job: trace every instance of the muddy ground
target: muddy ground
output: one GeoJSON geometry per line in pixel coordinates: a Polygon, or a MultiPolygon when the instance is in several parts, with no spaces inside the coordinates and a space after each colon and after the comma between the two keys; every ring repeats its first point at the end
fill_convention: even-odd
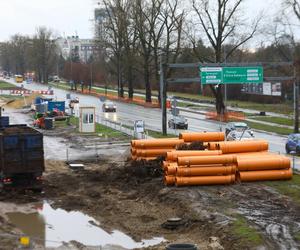
{"type": "MultiPolygon", "coordinates": [[[[197,244],[202,249],[297,249],[300,245],[293,236],[299,232],[300,213],[299,207],[287,197],[279,195],[276,191],[261,183],[256,183],[228,186],[196,187],[177,188],[163,186],[160,170],[155,163],[149,165],[128,162],[125,164],[113,163],[107,160],[101,164],[89,163],[85,162],[86,170],[72,172],[64,162],[54,161],[47,161],[47,169],[45,176],[44,193],[40,194],[32,193],[0,193],[0,201],[11,202],[19,204],[25,204],[39,202],[46,200],[52,201],[52,206],[72,211],[81,211],[93,217],[101,223],[101,227],[109,231],[117,229],[130,235],[137,241],[154,237],[164,237],[167,241],[158,246],[147,248],[151,249],[163,249],[168,242],[189,242],[197,244]],[[247,219],[247,225],[260,233],[258,242],[251,241],[247,238],[235,233],[234,223],[241,214],[247,219]],[[169,229],[162,227],[169,217],[179,217],[183,219],[182,223],[176,228],[169,229]],[[214,237],[215,243],[211,245],[209,237],[214,237]]],[[[13,225],[9,224],[1,215],[0,220],[0,232],[9,232],[13,229],[13,225]]],[[[0,246],[9,246],[8,250],[15,243],[7,238],[0,238],[0,246]]]]}
{"type": "MultiPolygon", "coordinates": [[[[174,243],[187,242],[197,244],[200,249],[300,249],[300,206],[288,197],[281,195],[274,189],[264,183],[252,183],[227,186],[182,187],[182,188],[164,186],[160,166],[158,161],[148,163],[142,162],[138,163],[127,161],[128,148],[106,146],[99,151],[100,158],[84,158],[81,162],[85,164],[85,170],[75,171],[69,169],[65,161],[55,156],[61,154],[59,146],[55,151],[55,146],[60,144],[65,145],[67,140],[72,148],[79,149],[88,142],[94,143],[90,136],[82,138],[76,134],[71,138],[67,135],[69,131],[62,133],[57,137],[55,131],[47,135],[51,140],[52,149],[46,162],[46,171],[44,177],[44,189],[42,193],[26,192],[22,191],[0,192],[0,249],[15,249],[18,245],[16,239],[12,234],[21,232],[9,222],[5,215],[8,210],[16,210],[21,207],[31,206],[44,201],[51,201],[51,205],[56,208],[62,208],[69,211],[80,211],[94,218],[101,223],[101,227],[108,231],[119,230],[129,235],[137,241],[159,237],[163,237],[167,240],[158,246],[151,247],[147,249],[164,249],[168,243],[174,243]],[[170,227],[166,220],[173,217],[179,217],[183,220],[175,227],[170,227]]],[[[91,249],[77,242],[66,244],[66,249],[91,249]]],[[[35,242],[35,249],[42,249],[38,242],[35,242]]]]}

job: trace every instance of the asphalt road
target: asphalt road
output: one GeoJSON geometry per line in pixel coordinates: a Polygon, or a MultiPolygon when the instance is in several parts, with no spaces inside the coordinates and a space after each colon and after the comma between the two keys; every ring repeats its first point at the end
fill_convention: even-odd
{"type": "MultiPolygon", "coordinates": [[[[58,100],[66,100],[66,93],[71,93],[71,96],[75,97],[79,97],[80,103],[82,105],[91,105],[96,107],[96,113],[99,117],[111,120],[124,124],[133,126],[133,122],[136,120],[144,120],[147,129],[161,131],[161,109],[147,108],[132,104],[117,102],[117,113],[102,113],[102,102],[97,98],[93,96],[83,95],[56,88],[53,88],[54,92],[54,98],[58,100]]],[[[206,121],[204,115],[197,114],[181,111],[181,115],[185,116],[188,120],[189,127],[188,131],[219,131],[225,127],[225,123],[221,123],[216,121],[206,121]]],[[[285,154],[285,145],[286,137],[268,133],[256,131],[254,130],[256,139],[264,139],[268,141],[270,146],[270,151],[285,154]]],[[[47,90],[48,86],[36,83],[28,84],[24,83],[24,88],[32,90],[47,90]]],[[[170,129],[169,133],[178,133],[181,131],[170,129]]],[[[17,85],[12,79],[11,83],[17,85]]],[[[168,114],[168,119],[173,115],[168,114]]]]}

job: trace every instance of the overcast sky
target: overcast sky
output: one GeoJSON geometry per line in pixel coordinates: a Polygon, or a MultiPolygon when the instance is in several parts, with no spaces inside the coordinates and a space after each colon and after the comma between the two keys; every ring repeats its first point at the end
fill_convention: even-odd
{"type": "Polygon", "coordinates": [[[13,35],[17,33],[31,35],[35,33],[36,26],[46,26],[61,34],[74,35],[76,31],[81,38],[90,38],[92,35],[93,10],[95,6],[95,0],[0,0],[0,41],[7,40],[13,35]]]}
{"type": "MultiPolygon", "coordinates": [[[[74,35],[76,31],[81,38],[91,38],[93,35],[93,10],[95,7],[96,0],[0,0],[0,41],[8,40],[13,35],[17,33],[25,35],[33,35],[37,26],[46,26],[60,35],[74,35]]],[[[271,20],[271,15],[277,12],[281,0],[246,0],[244,7],[245,14],[250,17],[257,15],[260,10],[264,10],[271,20]]]]}

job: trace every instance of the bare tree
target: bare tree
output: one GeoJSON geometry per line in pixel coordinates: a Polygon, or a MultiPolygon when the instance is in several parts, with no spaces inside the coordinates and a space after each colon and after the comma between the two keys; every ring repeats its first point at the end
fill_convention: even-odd
{"type": "MultiPolygon", "coordinates": [[[[192,5],[200,24],[208,41],[214,50],[215,58],[214,62],[219,63],[223,61],[222,51],[224,44],[230,40],[231,44],[234,44],[226,54],[226,59],[236,50],[252,38],[256,32],[261,18],[258,18],[253,24],[250,31],[246,32],[242,30],[245,30],[246,20],[242,20],[239,14],[242,4],[246,0],[192,0],[192,5]]],[[[211,90],[216,99],[216,109],[219,114],[223,114],[225,110],[222,91],[222,85],[214,86],[210,85],[211,90]]]]}
{"type": "Polygon", "coordinates": [[[140,53],[142,58],[143,64],[143,73],[145,85],[146,95],[146,102],[152,102],[151,79],[151,66],[153,58],[153,47],[154,39],[160,40],[162,33],[162,22],[160,19],[160,11],[164,0],[148,0],[150,1],[135,0],[133,8],[133,18],[135,22],[139,41],[140,49],[140,53]]]}
{"type": "Polygon", "coordinates": [[[36,33],[32,40],[31,45],[31,56],[34,68],[37,73],[38,80],[41,82],[47,83],[49,74],[54,70],[56,65],[57,65],[57,61],[59,57],[56,45],[55,40],[52,36],[52,31],[44,27],[38,28],[36,33]]]}
{"type": "MultiPolygon", "coordinates": [[[[159,54],[163,54],[164,59],[165,63],[175,63],[180,52],[181,48],[184,17],[185,11],[179,8],[179,0],[165,0],[162,5],[159,16],[160,21],[160,25],[156,29],[152,30],[153,46],[154,68],[158,91],[160,90],[159,86],[159,54]]],[[[160,91],[159,92],[159,101],[161,100],[160,95],[161,95],[160,91]]],[[[168,76],[171,72],[166,72],[168,76]]]]}

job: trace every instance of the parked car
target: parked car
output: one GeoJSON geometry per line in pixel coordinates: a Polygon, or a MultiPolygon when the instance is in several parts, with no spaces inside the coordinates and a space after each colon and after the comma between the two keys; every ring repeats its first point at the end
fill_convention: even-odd
{"type": "Polygon", "coordinates": [[[186,118],[182,116],[175,116],[170,119],[169,119],[168,123],[168,127],[170,128],[177,129],[188,129],[188,123],[186,118]]]}
{"type": "Polygon", "coordinates": [[[116,112],[116,104],[115,104],[111,101],[105,101],[102,106],[102,111],[105,112],[116,112]]]}
{"type": "Polygon", "coordinates": [[[226,125],[225,130],[225,132],[226,138],[229,133],[230,132],[234,130],[243,131],[249,129],[249,128],[247,124],[243,122],[230,122],[226,125]]]}
{"type": "Polygon", "coordinates": [[[53,81],[59,83],[60,82],[60,78],[58,76],[54,76],[53,79],[53,81]]]}
{"type": "Polygon", "coordinates": [[[288,154],[292,151],[296,152],[296,154],[300,154],[300,133],[294,133],[289,135],[285,146],[286,150],[287,155],[288,154]]]}
{"type": "Polygon", "coordinates": [[[70,100],[69,103],[69,108],[73,109],[75,104],[78,104],[79,102],[79,98],[77,97],[75,98],[70,100]]]}
{"type": "Polygon", "coordinates": [[[246,140],[250,140],[254,139],[254,134],[251,130],[247,129],[245,130],[233,130],[228,133],[227,138],[226,136],[227,141],[246,140]]]}

